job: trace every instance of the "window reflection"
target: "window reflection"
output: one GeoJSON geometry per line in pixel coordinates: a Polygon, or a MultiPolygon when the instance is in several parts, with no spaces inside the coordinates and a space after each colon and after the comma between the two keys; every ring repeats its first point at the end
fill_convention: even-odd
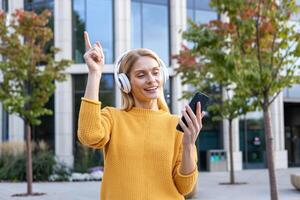
{"type": "Polygon", "coordinates": [[[168,6],[169,4],[167,0],[132,0],[131,5],[131,44],[132,48],[148,48],[156,52],[167,65],[169,64],[169,13],[168,6]]]}
{"type": "MultiPolygon", "coordinates": [[[[41,123],[40,125],[32,127],[32,136],[33,140],[38,141],[42,140],[46,142],[50,149],[54,150],[55,146],[54,144],[55,142],[55,131],[54,100],[54,95],[53,93],[44,107],[54,112],[52,115],[45,115],[40,117],[41,123]]],[[[24,9],[28,11],[33,11],[39,14],[40,13],[44,11],[46,9],[50,11],[51,12],[51,16],[47,25],[50,29],[51,27],[52,32],[54,32],[54,0],[25,0],[24,3],[24,9]]],[[[54,45],[54,39],[51,39],[45,46],[45,48],[44,48],[46,52],[50,52],[50,48],[54,45]]],[[[42,62],[38,64],[40,65],[44,65],[46,63],[42,62]]]]}
{"type": "Polygon", "coordinates": [[[240,118],[239,122],[240,134],[240,148],[243,153],[243,162],[244,168],[264,168],[265,166],[265,145],[264,132],[263,113],[260,111],[256,111],[254,112],[250,112],[240,118]]]}
{"type": "MultiPolygon", "coordinates": [[[[85,172],[87,168],[93,167],[97,165],[101,165],[102,156],[98,150],[97,151],[90,149],[85,149],[82,144],[79,143],[76,135],[74,135],[74,163],[74,167],[75,171],[85,172]],[[85,163],[82,159],[82,153],[83,149],[90,157],[91,155],[93,162],[85,163]]],[[[84,74],[81,74],[72,76],[73,88],[74,110],[74,122],[73,120],[74,134],[78,133],[77,132],[77,125],[79,112],[81,101],[81,99],[84,95],[88,75],[84,74]]],[[[112,74],[103,74],[101,78],[100,85],[99,98],[102,103],[102,107],[109,106],[115,106],[115,86],[114,79],[112,74]]]]}
{"type": "Polygon", "coordinates": [[[288,99],[296,98],[300,98],[300,84],[295,84],[290,88],[285,88],[283,93],[285,98],[290,98],[288,99]]]}
{"type": "Polygon", "coordinates": [[[5,10],[3,11],[8,12],[8,0],[2,0],[2,5],[1,6],[2,10],[5,10]]]}
{"type": "Polygon", "coordinates": [[[207,23],[210,21],[218,18],[218,14],[213,10],[209,7],[210,0],[200,0],[202,1],[196,0],[187,0],[187,17],[191,19],[195,22],[198,23],[207,23]]]}
{"type": "Polygon", "coordinates": [[[105,57],[105,63],[113,63],[113,4],[112,0],[73,0],[73,56],[76,63],[84,63],[83,55],[85,51],[85,46],[83,37],[83,33],[86,29],[88,31],[91,43],[93,44],[97,41],[101,42],[104,51],[105,57]]]}
{"type": "Polygon", "coordinates": [[[8,112],[4,110],[4,107],[1,103],[1,110],[2,114],[1,118],[2,116],[1,124],[2,128],[1,126],[2,136],[2,142],[7,141],[9,138],[9,116],[8,112]]]}

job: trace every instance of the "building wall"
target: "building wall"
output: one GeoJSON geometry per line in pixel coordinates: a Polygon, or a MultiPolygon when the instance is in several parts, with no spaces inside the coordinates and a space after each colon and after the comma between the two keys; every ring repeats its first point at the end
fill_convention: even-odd
{"type": "MultiPolygon", "coordinates": [[[[76,140],[76,132],[74,122],[74,95],[73,97],[74,84],[72,76],[76,74],[87,74],[88,71],[86,65],[82,63],[72,64],[66,71],[67,79],[64,83],[56,83],[55,100],[55,153],[58,159],[64,162],[69,166],[73,166],[74,160],[73,151],[74,153],[74,140],[76,140]]],[[[104,74],[112,74],[114,69],[113,60],[118,57],[124,52],[132,48],[131,34],[132,26],[131,13],[132,9],[131,0],[115,0],[113,4],[113,52],[111,56],[111,61],[104,65],[104,74]]],[[[169,54],[172,55],[179,53],[181,43],[183,43],[179,30],[186,30],[186,18],[193,16],[195,21],[209,20],[218,16],[209,9],[195,12],[186,8],[192,4],[196,3],[192,0],[186,1],[180,0],[169,0],[169,32],[168,37],[169,47],[162,48],[169,48],[169,54]]],[[[54,45],[62,50],[54,57],[58,60],[62,58],[72,59],[74,56],[74,39],[72,15],[72,0],[54,0],[54,45]]],[[[275,166],[278,168],[287,168],[287,158],[284,146],[283,109],[283,97],[281,94],[272,106],[271,112],[273,129],[275,133],[275,166]]],[[[170,87],[171,93],[171,106],[172,112],[178,114],[186,101],[178,101],[182,91],[187,88],[180,83],[180,77],[175,76],[174,70],[179,66],[174,60],[170,60],[169,67],[172,83],[170,87]]],[[[234,159],[237,170],[241,170],[243,162],[242,154],[240,145],[239,124],[237,119],[234,123],[233,131],[234,135],[234,159]]],[[[9,118],[9,140],[23,139],[23,122],[16,116],[12,114],[9,118]]],[[[9,13],[15,9],[23,7],[23,0],[11,0],[9,3],[9,13]]],[[[227,129],[228,125],[224,120],[223,125],[224,134],[223,141],[223,148],[228,152],[228,133],[227,129]]],[[[112,103],[119,108],[121,104],[121,99],[119,90],[115,90],[115,102],[112,103]]],[[[3,0],[0,0],[1,6],[3,0]]],[[[101,30],[101,24],[98,28],[101,30]]]]}

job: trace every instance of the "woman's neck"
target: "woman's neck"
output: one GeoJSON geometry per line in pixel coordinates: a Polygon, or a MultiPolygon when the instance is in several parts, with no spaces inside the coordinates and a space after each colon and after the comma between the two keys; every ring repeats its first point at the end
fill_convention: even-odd
{"type": "Polygon", "coordinates": [[[138,101],[135,99],[134,100],[134,107],[146,109],[157,110],[159,110],[158,103],[157,104],[157,99],[148,101],[142,101],[144,102],[138,101]]]}

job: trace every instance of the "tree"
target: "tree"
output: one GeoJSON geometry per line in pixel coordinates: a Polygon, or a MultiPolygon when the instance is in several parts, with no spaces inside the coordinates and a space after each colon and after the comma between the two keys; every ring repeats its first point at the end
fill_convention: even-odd
{"type": "MultiPolygon", "coordinates": [[[[249,101],[248,96],[238,91],[241,91],[235,83],[239,78],[238,70],[235,70],[233,58],[228,55],[227,39],[222,35],[218,35],[205,24],[197,25],[189,19],[189,28],[183,34],[183,39],[184,39],[193,44],[191,49],[184,45],[183,45],[179,55],[174,56],[177,60],[180,66],[177,71],[181,75],[183,84],[191,85],[195,90],[208,92],[212,103],[208,107],[209,113],[213,121],[219,121],[225,119],[227,119],[229,123],[228,132],[229,130],[229,138],[230,184],[238,184],[235,181],[233,155],[233,146],[232,123],[235,118],[247,112],[251,109],[247,101],[249,101]]],[[[188,91],[184,92],[184,97],[187,98],[191,96],[194,92],[188,91]]]]}
{"type": "Polygon", "coordinates": [[[5,13],[0,10],[0,39],[1,43],[0,50],[0,54],[2,57],[2,61],[0,61],[0,67],[2,78],[0,89],[0,99],[5,109],[10,113],[17,113],[24,121],[25,126],[27,161],[26,167],[27,185],[27,195],[33,195],[32,188],[32,163],[31,140],[31,126],[41,124],[39,117],[52,114],[52,111],[43,107],[48,102],[49,98],[53,93],[55,89],[55,81],[63,81],[65,76],[62,73],[71,62],[67,60],[54,61],[54,55],[58,52],[57,48],[52,47],[46,51],[46,44],[53,38],[53,34],[51,30],[47,25],[51,13],[46,10],[39,15],[33,12],[29,12],[21,10],[16,10],[12,15],[11,19],[9,22],[5,13]]]}
{"type": "Polygon", "coordinates": [[[239,78],[236,83],[240,89],[234,90],[249,96],[249,100],[250,105],[263,111],[265,130],[265,136],[270,187],[270,195],[272,200],[277,200],[278,198],[275,169],[274,171],[273,137],[270,119],[270,106],[283,89],[292,85],[300,82],[300,78],[297,72],[300,68],[297,62],[300,56],[300,45],[299,41],[300,35],[297,31],[295,24],[291,23],[290,18],[298,13],[299,9],[294,0],[283,0],[279,1],[271,0],[247,0],[243,1],[237,0],[211,0],[211,6],[214,7],[219,14],[224,14],[228,17],[228,22],[217,20],[211,21],[208,28],[218,35],[223,37],[226,43],[227,49],[227,56],[233,58],[234,66],[234,70],[239,71],[239,78]]]}

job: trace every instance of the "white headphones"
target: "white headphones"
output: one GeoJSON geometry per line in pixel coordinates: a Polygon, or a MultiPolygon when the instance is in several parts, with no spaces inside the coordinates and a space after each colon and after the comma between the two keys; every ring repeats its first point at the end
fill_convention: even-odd
{"type": "MultiPolygon", "coordinates": [[[[124,92],[128,94],[131,90],[131,85],[129,80],[126,74],[124,73],[119,73],[120,67],[122,61],[127,55],[131,50],[129,51],[127,51],[121,55],[117,61],[116,60],[114,71],[114,75],[115,81],[118,87],[124,92]]],[[[164,63],[154,52],[149,49],[146,49],[149,51],[157,57],[158,59],[161,70],[160,70],[163,80],[163,81],[164,86],[167,80],[168,80],[169,76],[168,70],[164,63]]]]}

